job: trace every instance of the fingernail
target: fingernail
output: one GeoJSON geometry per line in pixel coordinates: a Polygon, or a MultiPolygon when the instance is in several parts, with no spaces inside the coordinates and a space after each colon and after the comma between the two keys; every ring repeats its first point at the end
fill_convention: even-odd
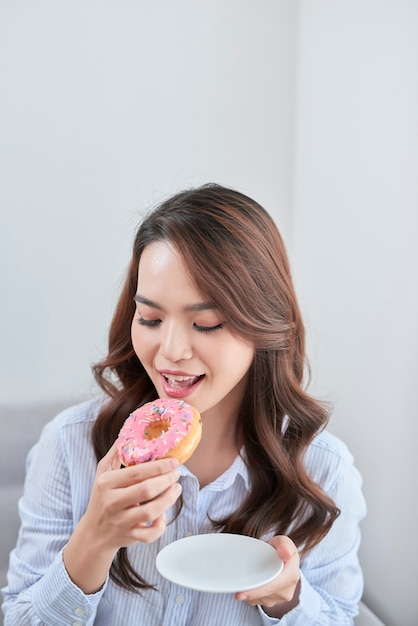
{"type": "Polygon", "coordinates": [[[175,483],[174,486],[174,492],[176,495],[181,493],[182,489],[181,485],[179,483],[175,483]]]}
{"type": "Polygon", "coordinates": [[[175,458],[170,458],[169,461],[169,466],[173,469],[177,468],[179,465],[179,461],[175,458]]]}

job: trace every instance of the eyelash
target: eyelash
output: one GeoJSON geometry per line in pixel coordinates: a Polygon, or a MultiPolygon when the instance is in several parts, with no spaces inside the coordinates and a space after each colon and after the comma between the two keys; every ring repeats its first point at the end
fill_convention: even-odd
{"type": "Polygon", "coordinates": [[[223,328],[223,323],[221,323],[214,326],[210,327],[208,327],[200,326],[196,324],[193,325],[195,329],[199,332],[206,333],[210,333],[214,332],[223,328]]]}
{"type": "MultiPolygon", "coordinates": [[[[209,334],[217,331],[223,328],[224,324],[222,323],[216,325],[211,327],[200,326],[194,323],[193,326],[198,332],[209,334]]],[[[154,328],[158,327],[162,320],[157,319],[149,320],[139,317],[137,322],[142,326],[150,328],[154,328]]]]}
{"type": "Polygon", "coordinates": [[[138,323],[143,326],[149,327],[151,328],[156,327],[160,324],[161,320],[157,319],[153,320],[147,320],[141,317],[138,318],[138,323]]]}

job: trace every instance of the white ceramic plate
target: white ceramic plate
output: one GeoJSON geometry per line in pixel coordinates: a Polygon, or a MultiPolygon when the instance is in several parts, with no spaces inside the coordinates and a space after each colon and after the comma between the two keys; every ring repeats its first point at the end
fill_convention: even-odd
{"type": "Polygon", "coordinates": [[[223,533],[216,533],[190,536],[171,543],[162,549],[156,557],[156,566],[161,575],[176,584],[196,590],[217,593],[232,593],[252,589],[267,583],[278,575],[283,567],[283,563],[272,546],[260,540],[242,535],[223,533]]]}

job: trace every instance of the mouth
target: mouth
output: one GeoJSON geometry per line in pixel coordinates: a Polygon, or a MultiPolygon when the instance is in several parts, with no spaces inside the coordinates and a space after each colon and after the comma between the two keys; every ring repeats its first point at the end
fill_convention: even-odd
{"type": "Polygon", "coordinates": [[[164,392],[168,397],[184,398],[192,394],[197,388],[203,379],[205,375],[178,374],[165,372],[160,372],[161,379],[164,392]]]}

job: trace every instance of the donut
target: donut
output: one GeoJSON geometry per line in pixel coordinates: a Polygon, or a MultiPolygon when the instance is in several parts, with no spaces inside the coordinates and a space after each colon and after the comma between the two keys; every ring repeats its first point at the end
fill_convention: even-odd
{"type": "Polygon", "coordinates": [[[129,466],[153,460],[172,457],[178,459],[182,465],[193,453],[200,441],[202,430],[200,414],[196,409],[182,400],[176,399],[163,398],[144,404],[128,416],[119,433],[117,441],[117,448],[122,465],[129,466]]]}

